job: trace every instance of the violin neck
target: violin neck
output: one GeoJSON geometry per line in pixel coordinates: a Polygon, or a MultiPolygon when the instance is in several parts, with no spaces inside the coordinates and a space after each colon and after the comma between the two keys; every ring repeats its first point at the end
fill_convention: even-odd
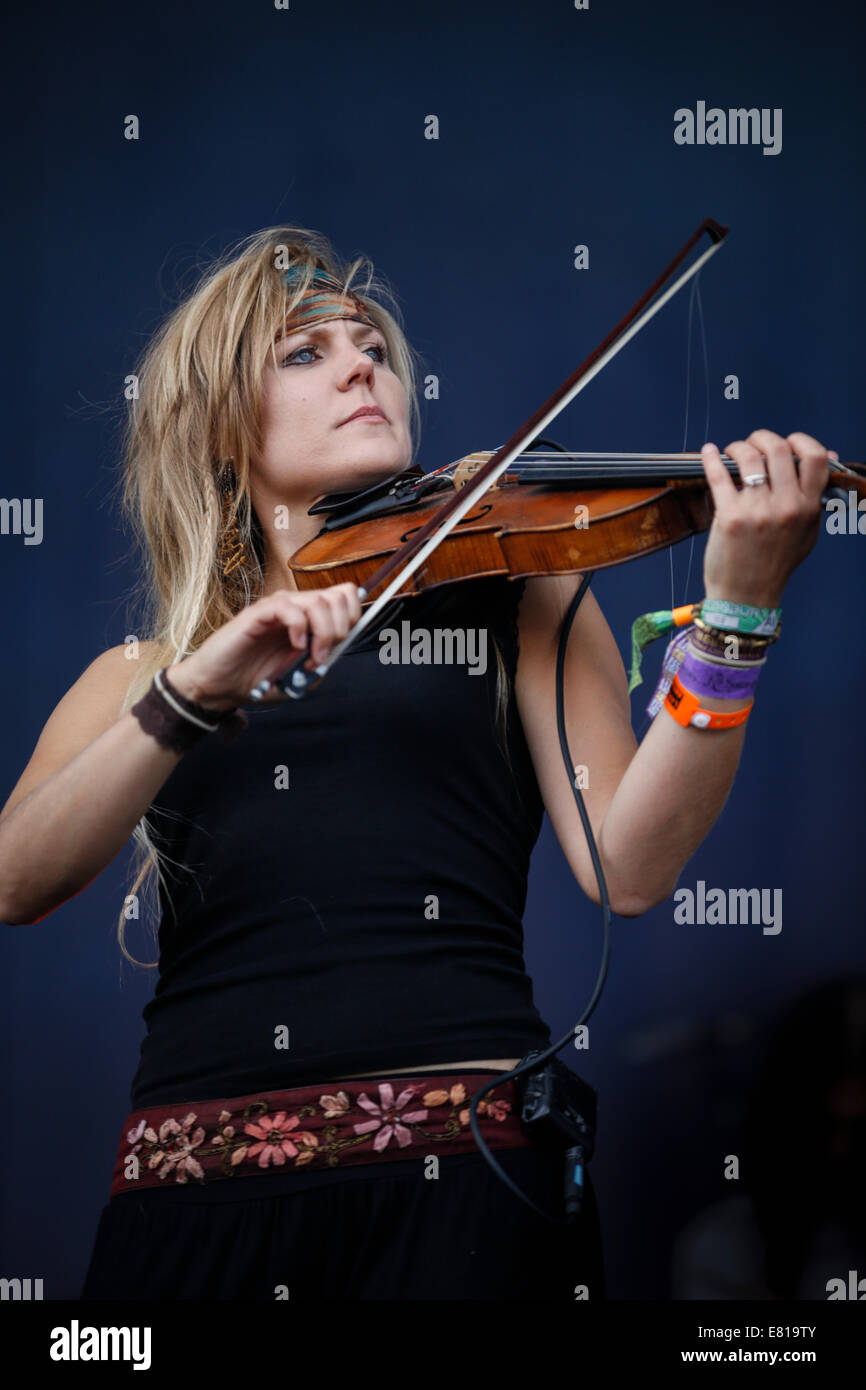
{"type": "MultiPolygon", "coordinates": [[[[597,484],[601,486],[640,486],[647,483],[706,478],[699,453],[576,453],[536,451],[518,456],[514,463],[521,483],[555,483],[565,486],[597,484]]],[[[831,466],[828,487],[850,488],[866,496],[866,469],[863,464],[838,463],[831,466]]],[[[737,482],[741,480],[739,465],[729,456],[721,454],[721,461],[737,482]]]]}

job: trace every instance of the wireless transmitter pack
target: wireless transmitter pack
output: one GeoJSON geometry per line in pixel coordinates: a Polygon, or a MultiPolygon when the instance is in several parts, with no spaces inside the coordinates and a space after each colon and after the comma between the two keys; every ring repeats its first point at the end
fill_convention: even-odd
{"type": "MultiPolygon", "coordinates": [[[[579,1214],[583,1204],[585,1166],[593,1155],[597,1118],[597,1092],[554,1055],[539,1070],[530,1070],[515,1078],[515,1086],[520,1104],[520,1119],[527,1132],[543,1146],[553,1150],[565,1151],[564,1195],[566,1218],[572,1221],[579,1214]]],[[[521,1059],[521,1064],[544,1054],[535,1050],[521,1059]]]]}

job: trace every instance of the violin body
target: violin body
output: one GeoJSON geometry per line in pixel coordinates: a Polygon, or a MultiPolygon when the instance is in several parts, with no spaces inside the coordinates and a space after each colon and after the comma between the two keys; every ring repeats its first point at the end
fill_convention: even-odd
{"type": "MultiPolygon", "coordinates": [[[[520,481],[520,474],[507,473],[486,492],[396,593],[401,597],[462,580],[491,576],[527,577],[577,573],[614,566],[667,547],[710,528],[714,512],[712,495],[704,476],[650,481],[642,486],[580,486],[574,479],[553,483],[520,481]]],[[[371,576],[442,508],[442,493],[320,534],[296,551],[288,563],[300,591],[352,582],[367,590],[371,576]]],[[[451,481],[459,488],[491,454],[482,451],[461,460],[451,481]]],[[[829,485],[856,488],[859,495],[866,495],[866,477],[832,471],[829,485]]],[[[374,584],[363,601],[371,601],[378,585],[374,584]]]]}

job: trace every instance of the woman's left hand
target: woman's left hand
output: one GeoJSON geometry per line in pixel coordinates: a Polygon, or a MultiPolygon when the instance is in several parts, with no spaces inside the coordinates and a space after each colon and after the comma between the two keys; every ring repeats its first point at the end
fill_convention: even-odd
{"type": "Polygon", "coordinates": [[[703,559],[705,596],[760,607],[778,607],[789,575],[814,547],[818,537],[822,511],[821,496],[828,479],[830,459],[838,461],[838,455],[805,433],[796,432],[784,438],[764,428],[752,432],[746,441],[731,442],[724,451],[737,463],[742,480],[751,475],[766,474],[768,480],[765,484],[743,486],[739,493],[714,444],[704,444],[701,457],[716,509],[703,559]]]}

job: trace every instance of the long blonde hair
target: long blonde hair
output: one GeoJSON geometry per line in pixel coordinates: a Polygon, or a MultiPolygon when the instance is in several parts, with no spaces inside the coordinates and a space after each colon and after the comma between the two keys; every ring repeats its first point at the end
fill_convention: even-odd
{"type": "MultiPolygon", "coordinates": [[[[387,341],[391,367],[406,390],[413,459],[419,444],[420,420],[416,385],[420,360],[402,330],[402,315],[393,293],[365,255],[341,262],[326,237],[309,229],[283,225],[266,228],[237,242],[209,265],[190,292],[166,317],[146,347],[134,372],[131,406],[122,434],[121,508],[142,553],[141,576],[130,597],[139,612],[136,625],[150,636],[119,712],[123,714],[147,691],[157,670],[183,660],[243,608],[260,597],[264,583],[262,535],[249,495],[250,459],[262,447],[260,416],[262,377],[269,354],[276,366],[275,338],[309,288],[315,268],[322,268],[358,296],[387,341]],[[226,577],[223,572],[224,529],[235,524],[246,561],[226,577]],[[221,489],[228,478],[235,493],[224,512],[221,489]],[[283,274],[294,266],[300,270],[289,293],[283,274]]],[[[153,870],[168,894],[163,865],[169,858],[156,847],[152,825],[145,814],[132,832],[136,845],[135,879],[118,918],[118,940],[124,956],[135,965],[155,966],[157,962],[139,962],[127,951],[124,939],[127,904],[138,905],[137,891],[153,870]]],[[[496,640],[498,709],[504,710],[505,669],[496,640]]]]}

